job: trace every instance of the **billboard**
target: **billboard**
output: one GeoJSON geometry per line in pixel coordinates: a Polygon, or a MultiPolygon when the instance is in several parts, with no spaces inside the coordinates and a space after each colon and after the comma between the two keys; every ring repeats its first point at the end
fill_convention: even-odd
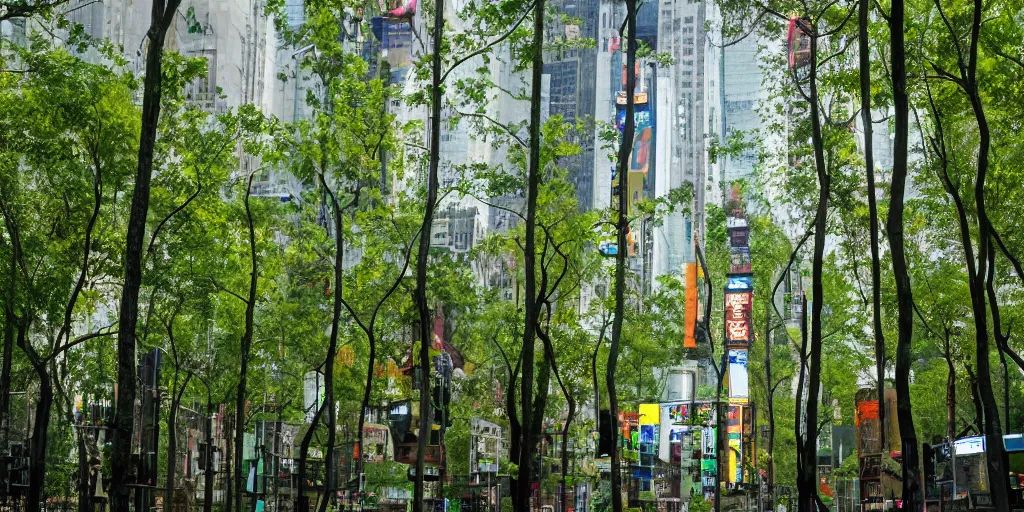
{"type": "Polygon", "coordinates": [[[632,216],[640,214],[637,205],[643,200],[643,189],[645,173],[641,172],[636,172],[631,169],[628,173],[628,189],[629,193],[628,208],[628,215],[632,216]]]}
{"type": "Polygon", "coordinates": [[[746,403],[749,398],[749,391],[747,361],[748,355],[747,350],[730,349],[728,352],[729,363],[728,372],[729,378],[728,385],[729,401],[735,403],[746,403]]]}
{"type": "MultiPolygon", "coordinates": [[[[644,103],[635,103],[634,108],[634,120],[635,126],[633,144],[628,171],[642,173],[645,178],[649,170],[650,152],[653,139],[653,119],[650,107],[646,102],[646,94],[642,94],[635,97],[636,102],[643,99],[644,103]]],[[[625,131],[626,104],[617,104],[616,127],[621,134],[625,131]]]]}
{"type": "Polygon", "coordinates": [[[727,277],[726,292],[752,291],[753,285],[753,275],[730,275],[727,277]]]}
{"type": "Polygon", "coordinates": [[[697,311],[697,264],[693,262],[686,264],[685,283],[685,300],[684,323],[684,348],[696,348],[695,335],[695,331],[697,311]]]}
{"type": "Polygon", "coordinates": [[[743,407],[731,405],[728,408],[727,430],[728,442],[726,481],[730,483],[738,483],[742,482],[742,425],[743,407]]]}
{"type": "Polygon", "coordinates": [[[749,247],[749,228],[744,226],[745,227],[737,227],[728,229],[729,242],[731,247],[736,248],[749,247]]]}
{"type": "Polygon", "coordinates": [[[741,248],[730,248],[730,273],[750,273],[752,269],[751,265],[750,250],[746,247],[741,248]]]}
{"type": "Polygon", "coordinates": [[[728,346],[748,347],[751,336],[751,314],[752,292],[746,291],[742,292],[725,292],[726,340],[728,346]]]}

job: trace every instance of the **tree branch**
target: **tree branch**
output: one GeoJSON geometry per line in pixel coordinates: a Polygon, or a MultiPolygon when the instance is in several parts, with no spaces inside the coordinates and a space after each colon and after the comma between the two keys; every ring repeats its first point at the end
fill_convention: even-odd
{"type": "Polygon", "coordinates": [[[522,23],[534,9],[535,1],[527,7],[522,15],[509,30],[493,41],[474,51],[456,60],[449,69],[444,72],[440,78],[439,83],[444,84],[449,74],[462,64],[475,57],[483,54],[509,37],[522,23]]]}

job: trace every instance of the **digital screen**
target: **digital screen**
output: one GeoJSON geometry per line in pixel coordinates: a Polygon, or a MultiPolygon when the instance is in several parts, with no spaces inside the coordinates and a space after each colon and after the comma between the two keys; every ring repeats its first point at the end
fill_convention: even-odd
{"type": "Polygon", "coordinates": [[[985,451],[984,436],[975,436],[962,439],[956,441],[954,445],[955,455],[966,455],[982,453],[985,451]]]}

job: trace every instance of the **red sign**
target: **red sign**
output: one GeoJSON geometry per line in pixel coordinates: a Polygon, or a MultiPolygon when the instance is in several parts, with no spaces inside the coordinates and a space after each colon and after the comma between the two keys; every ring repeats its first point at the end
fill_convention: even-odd
{"type": "Polygon", "coordinates": [[[726,340],[728,345],[741,345],[745,346],[749,343],[751,331],[751,316],[752,292],[735,292],[725,294],[725,304],[726,340]]]}

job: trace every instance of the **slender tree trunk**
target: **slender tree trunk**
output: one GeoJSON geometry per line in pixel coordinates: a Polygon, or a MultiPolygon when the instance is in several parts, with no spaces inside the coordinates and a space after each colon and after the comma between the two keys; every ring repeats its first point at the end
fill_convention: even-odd
{"type": "Polygon", "coordinates": [[[979,146],[977,160],[977,172],[974,190],[978,224],[978,269],[970,283],[976,331],[976,358],[979,392],[984,408],[984,431],[986,438],[988,474],[994,507],[998,510],[1008,510],[1010,505],[1007,473],[1008,459],[1003,442],[1002,427],[992,387],[989,357],[989,337],[983,277],[986,273],[986,256],[990,242],[991,224],[987,215],[985,199],[985,185],[989,165],[990,131],[978,86],[977,73],[978,49],[984,6],[982,0],[974,0],[970,52],[965,85],[978,126],[979,146]]]}
{"type": "Polygon", "coordinates": [[[441,111],[443,96],[441,87],[442,65],[441,55],[444,20],[444,0],[436,0],[433,28],[433,52],[431,60],[432,81],[431,94],[431,111],[429,135],[430,150],[426,186],[427,194],[423,220],[421,227],[417,257],[415,300],[419,315],[419,332],[420,336],[419,359],[421,374],[421,387],[419,401],[420,415],[418,429],[418,439],[413,501],[413,512],[423,512],[426,497],[424,490],[425,454],[431,429],[430,372],[431,315],[427,297],[427,271],[433,220],[439,187],[438,172],[440,152],[441,111]]]}
{"type": "Polygon", "coordinates": [[[808,366],[807,375],[808,379],[806,407],[806,435],[802,441],[802,460],[798,477],[799,502],[798,507],[799,512],[813,512],[817,498],[817,431],[822,341],[822,311],[824,298],[822,276],[827,229],[827,221],[831,179],[825,162],[817,80],[818,64],[817,53],[819,36],[815,33],[810,35],[810,52],[811,56],[809,85],[810,95],[809,99],[815,167],[819,188],[815,226],[812,265],[812,308],[810,322],[808,366]]]}
{"type": "Polygon", "coordinates": [[[234,466],[233,459],[233,436],[226,436],[226,446],[225,455],[227,471],[227,475],[225,487],[225,503],[222,510],[229,511],[234,510],[235,495],[234,490],[238,484],[233,477],[233,470],[234,466]]]}
{"type": "Polygon", "coordinates": [[[955,440],[956,416],[956,375],[953,360],[951,356],[950,349],[949,330],[944,326],[945,331],[944,348],[944,358],[946,362],[948,371],[946,389],[947,424],[946,437],[948,442],[955,440]]]}
{"type": "Polygon", "coordinates": [[[124,280],[119,308],[119,320],[117,378],[117,400],[115,412],[112,453],[111,512],[129,512],[130,494],[129,480],[131,461],[131,444],[134,428],[134,406],[136,399],[136,369],[138,362],[136,356],[136,330],[138,323],[139,295],[142,273],[142,257],[149,203],[154,151],[162,92],[162,72],[164,40],[181,0],[154,0],[152,4],[151,25],[147,34],[149,42],[143,91],[143,100],[138,163],[127,229],[124,268],[124,280]]]}
{"type": "Polygon", "coordinates": [[[716,426],[715,437],[717,458],[716,463],[716,479],[714,495],[714,510],[717,512],[721,511],[721,487],[724,473],[723,466],[728,463],[729,457],[728,448],[726,440],[726,433],[728,406],[723,407],[722,396],[726,366],[728,359],[724,335],[723,337],[723,354],[720,359],[719,365],[716,369],[716,376],[717,380],[715,406],[715,422],[716,426]]]}
{"type": "Polygon", "coordinates": [[[806,292],[802,292],[802,306],[800,320],[800,331],[801,339],[798,363],[799,367],[798,373],[797,394],[795,401],[795,414],[794,425],[797,455],[796,459],[797,483],[798,496],[801,492],[801,483],[800,477],[804,461],[804,445],[807,441],[804,426],[804,398],[806,390],[807,372],[807,357],[808,335],[807,321],[808,307],[806,297],[806,292]]]}
{"type": "MultiPolygon", "coordinates": [[[[508,391],[505,397],[505,406],[509,419],[509,429],[510,431],[508,456],[511,463],[518,465],[519,461],[522,442],[522,427],[517,412],[516,397],[517,375],[522,365],[521,357],[515,369],[509,368],[509,372],[508,391]]],[[[517,475],[513,473],[509,475],[510,487],[510,496],[518,496],[518,482],[517,475]]]]}
{"type": "Polygon", "coordinates": [[[766,311],[765,317],[766,333],[764,342],[765,352],[766,402],[768,421],[767,455],[768,459],[767,471],[767,481],[768,493],[767,500],[768,506],[774,510],[775,468],[774,454],[775,434],[774,395],[775,390],[772,369],[772,342],[771,314],[770,310],[773,294],[765,301],[766,311]]]}
{"type": "MultiPolygon", "coordinates": [[[[12,258],[4,304],[5,319],[4,324],[2,362],[0,368],[0,455],[9,455],[10,409],[11,374],[11,364],[15,342],[16,323],[17,319],[14,313],[14,285],[17,273],[17,264],[12,250],[12,258]]],[[[7,483],[9,476],[6,462],[0,465],[0,498],[7,499],[7,483]]]]}
{"type": "MultiPolygon", "coordinates": [[[[619,184],[617,230],[617,248],[615,271],[615,311],[612,326],[611,341],[606,372],[606,382],[609,398],[609,414],[613,439],[617,438],[619,428],[618,423],[618,400],[616,386],[616,372],[620,347],[625,308],[627,233],[629,229],[628,207],[629,203],[628,186],[628,170],[635,132],[634,103],[636,52],[636,16],[637,4],[636,0],[626,0],[627,30],[626,65],[626,103],[624,129],[616,163],[619,184]]],[[[621,492],[620,455],[616,440],[610,458],[612,505],[612,512],[622,512],[623,504],[621,492]]]]}
{"type": "MultiPolygon", "coordinates": [[[[325,498],[319,504],[319,512],[325,512],[329,501],[333,501],[335,493],[335,466],[333,462],[336,437],[337,423],[334,395],[334,367],[341,316],[343,293],[342,275],[344,254],[343,225],[343,218],[339,202],[336,196],[328,187],[322,174],[320,182],[330,196],[332,202],[336,249],[334,261],[334,294],[332,304],[332,322],[325,366],[325,400],[328,415],[327,424],[328,432],[325,456],[326,467],[325,498]]],[[[360,460],[362,456],[362,426],[365,413],[362,409],[359,414],[359,430],[358,435],[360,460]]],[[[368,398],[370,389],[368,381],[363,406],[368,398]]],[[[373,349],[371,345],[371,372],[373,361],[373,349]]]]}
{"type": "MultiPolygon", "coordinates": [[[[897,395],[897,416],[901,438],[902,492],[905,507],[909,510],[919,510],[923,505],[921,490],[919,447],[913,418],[909,382],[912,359],[911,348],[913,332],[913,297],[904,244],[904,228],[903,224],[905,185],[907,175],[909,104],[906,88],[907,78],[904,33],[904,0],[893,0],[890,9],[891,58],[895,124],[892,178],[887,230],[896,285],[898,324],[895,384],[897,395]]],[[[879,409],[885,410],[884,394],[879,409]]]]}
{"type": "MultiPolygon", "coordinates": [[[[870,0],[859,0],[859,58],[861,113],[864,133],[864,154],[867,183],[867,195],[869,211],[869,233],[871,249],[871,258],[873,329],[875,344],[876,377],[878,384],[878,399],[880,404],[884,404],[885,374],[885,343],[881,312],[881,289],[878,217],[873,154],[873,125],[871,113],[871,65],[868,27],[869,23],[870,0]]],[[[879,407],[880,446],[887,447],[886,413],[884,407],[879,407]]]]}
{"type": "Polygon", "coordinates": [[[29,483],[26,498],[26,512],[38,512],[41,508],[45,483],[46,467],[46,456],[48,440],[48,427],[50,420],[50,412],[54,398],[53,389],[48,373],[42,363],[32,364],[40,380],[40,386],[38,400],[36,406],[32,437],[32,441],[29,452],[29,483]]]}
{"type": "Polygon", "coordinates": [[[306,432],[300,441],[299,450],[299,456],[297,462],[297,471],[299,478],[297,489],[297,503],[296,508],[297,512],[309,512],[309,502],[306,489],[307,475],[307,466],[308,454],[314,433],[327,406],[326,400],[317,409],[306,432]]]}
{"type": "Polygon", "coordinates": [[[978,379],[971,366],[968,364],[966,368],[972,393],[972,400],[975,411],[975,426],[976,424],[978,434],[984,434],[984,407],[982,403],[978,386],[978,379]]]}
{"type": "Polygon", "coordinates": [[[561,458],[561,467],[562,471],[561,486],[561,504],[562,502],[561,512],[568,512],[569,506],[567,500],[567,478],[569,466],[569,456],[567,451],[571,425],[576,413],[576,403],[569,392],[563,386],[563,392],[568,404],[568,411],[562,433],[561,458]]]}
{"type": "Polygon", "coordinates": [[[176,425],[178,409],[183,395],[192,376],[191,372],[187,374],[179,390],[176,384],[172,390],[172,399],[168,415],[167,424],[168,435],[167,440],[167,452],[166,485],[165,510],[172,510],[176,475],[177,447],[176,425]]]}
{"type": "Polygon", "coordinates": [[[208,417],[207,421],[206,458],[206,466],[204,476],[203,512],[212,512],[214,477],[215,467],[213,461],[213,433],[214,423],[212,418],[214,413],[211,393],[207,385],[207,413],[208,417]]]}
{"type": "Polygon", "coordinates": [[[92,492],[90,484],[91,477],[90,472],[89,460],[87,452],[87,443],[85,430],[81,428],[76,428],[76,439],[78,452],[77,456],[78,460],[78,476],[79,480],[78,484],[78,512],[91,512],[90,503],[92,492]]]}
{"type": "Polygon", "coordinates": [[[234,450],[235,450],[234,477],[235,482],[238,487],[238,499],[234,507],[235,512],[241,512],[245,490],[242,473],[244,440],[244,433],[247,420],[245,413],[249,361],[254,331],[254,313],[257,293],[258,275],[258,256],[255,237],[255,229],[250,204],[251,190],[254,174],[250,174],[248,178],[244,200],[249,243],[251,268],[244,322],[244,330],[240,342],[241,355],[239,379],[236,390],[236,410],[234,450]]]}
{"type": "MultiPolygon", "coordinates": [[[[524,251],[524,325],[522,350],[522,371],[520,396],[522,419],[522,441],[520,448],[517,489],[517,494],[513,502],[516,511],[530,510],[532,485],[534,473],[533,462],[539,437],[540,420],[536,415],[543,417],[543,409],[536,410],[533,402],[546,402],[546,390],[541,388],[547,382],[539,382],[536,390],[538,397],[534,397],[534,376],[536,333],[540,310],[538,303],[536,249],[537,199],[542,170],[540,158],[541,136],[541,87],[543,68],[543,45],[545,0],[537,0],[535,4],[532,49],[533,53],[530,116],[530,134],[528,164],[524,251]]],[[[546,374],[547,368],[542,366],[541,373],[546,374]]]]}

